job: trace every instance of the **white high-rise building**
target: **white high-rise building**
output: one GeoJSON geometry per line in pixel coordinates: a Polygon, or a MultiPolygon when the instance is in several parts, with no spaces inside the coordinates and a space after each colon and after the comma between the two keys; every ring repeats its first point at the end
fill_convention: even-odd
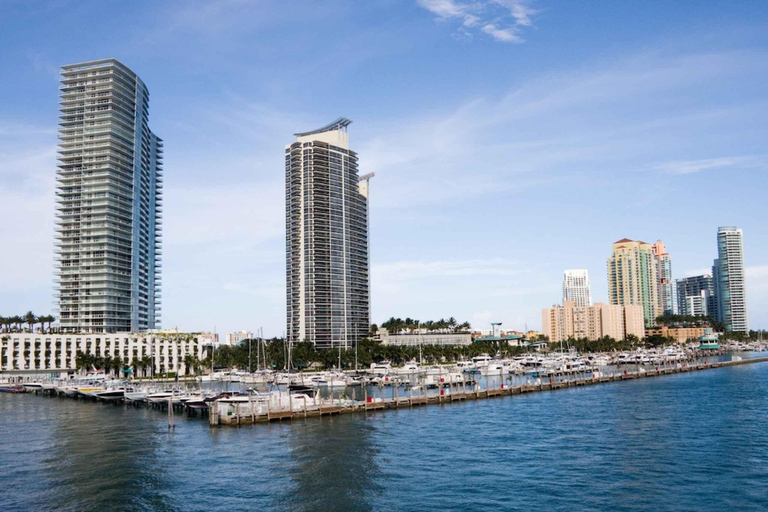
{"type": "Polygon", "coordinates": [[[572,269],[564,271],[563,292],[563,302],[570,301],[577,307],[592,306],[592,300],[588,272],[586,269],[572,269]]]}
{"type": "Polygon", "coordinates": [[[713,276],[717,306],[717,319],[725,325],[727,330],[739,332],[749,332],[746,302],[745,270],[743,248],[743,230],[734,226],[718,227],[718,257],[713,264],[713,276]]]}
{"type": "Polygon", "coordinates": [[[357,153],[349,149],[347,128],[352,120],[341,118],[317,130],[295,134],[298,140],[285,148],[286,180],[286,230],[287,338],[291,343],[310,341],[318,348],[351,347],[370,331],[370,316],[368,212],[368,182],[372,174],[359,177],[357,153]]]}
{"type": "Polygon", "coordinates": [[[158,328],[160,319],[160,293],[162,193],[162,142],[148,127],[148,89],[136,74],[117,60],[107,59],[63,66],[60,79],[58,168],[57,175],[57,302],[61,328],[67,332],[137,332],[158,328]]]}

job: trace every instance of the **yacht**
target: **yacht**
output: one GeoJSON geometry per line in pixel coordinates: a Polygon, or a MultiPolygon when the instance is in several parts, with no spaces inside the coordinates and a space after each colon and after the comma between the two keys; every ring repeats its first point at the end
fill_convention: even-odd
{"type": "Polygon", "coordinates": [[[476,366],[473,362],[467,361],[457,361],[456,366],[459,371],[466,372],[472,372],[477,370],[476,366]]]}
{"type": "Polygon", "coordinates": [[[379,376],[384,376],[388,375],[391,371],[391,366],[390,362],[385,360],[379,363],[372,363],[370,368],[370,372],[374,375],[379,376]]]}
{"type": "Polygon", "coordinates": [[[418,363],[414,361],[406,363],[403,367],[395,369],[393,372],[399,375],[412,375],[420,372],[421,369],[418,363]]]}
{"type": "Polygon", "coordinates": [[[474,357],[472,359],[474,365],[477,370],[482,370],[482,368],[487,367],[489,363],[492,359],[489,355],[484,353],[474,357]]]}

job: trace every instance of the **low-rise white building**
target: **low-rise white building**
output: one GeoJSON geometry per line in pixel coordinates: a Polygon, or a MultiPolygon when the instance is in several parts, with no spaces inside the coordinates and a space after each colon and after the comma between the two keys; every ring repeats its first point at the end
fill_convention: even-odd
{"type": "Polygon", "coordinates": [[[390,334],[385,328],[379,328],[374,338],[376,341],[380,341],[383,345],[402,346],[439,345],[449,346],[464,345],[470,345],[472,342],[472,337],[469,332],[459,333],[450,333],[434,332],[422,333],[390,334]]]}
{"type": "Polygon", "coordinates": [[[201,360],[206,357],[210,341],[204,334],[174,333],[107,333],[73,334],[10,333],[0,335],[0,373],[8,375],[25,373],[48,372],[52,373],[77,370],[77,352],[104,358],[121,359],[125,367],[139,366],[147,373],[177,372],[182,375],[193,372],[194,368],[186,368],[185,357],[189,355],[201,360]],[[144,367],[145,357],[152,361],[152,367],[144,367]]]}

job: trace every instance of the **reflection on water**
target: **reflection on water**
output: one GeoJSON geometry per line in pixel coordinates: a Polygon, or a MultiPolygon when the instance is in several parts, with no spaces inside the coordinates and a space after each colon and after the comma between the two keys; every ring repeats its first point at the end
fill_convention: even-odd
{"type": "Polygon", "coordinates": [[[288,423],[211,429],[204,420],[178,417],[176,432],[168,433],[166,416],[158,411],[35,396],[0,394],[0,510],[23,510],[419,510],[724,510],[768,510],[768,363],[737,367],[495,399],[374,413],[294,420],[288,423]]]}

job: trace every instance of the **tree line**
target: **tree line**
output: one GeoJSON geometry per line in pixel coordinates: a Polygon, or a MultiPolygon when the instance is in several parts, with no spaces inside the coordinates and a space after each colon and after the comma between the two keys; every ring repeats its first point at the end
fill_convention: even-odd
{"type": "Polygon", "coordinates": [[[461,331],[468,331],[471,327],[469,322],[458,323],[454,316],[447,319],[442,319],[435,321],[431,320],[423,322],[415,319],[408,318],[404,319],[392,317],[390,319],[382,323],[381,326],[391,333],[395,333],[403,331],[413,331],[423,329],[430,331],[448,331],[452,332],[461,331]]]}
{"type": "MultiPolygon", "coordinates": [[[[102,370],[106,373],[111,373],[119,377],[125,370],[130,369],[134,376],[141,377],[148,377],[153,375],[162,376],[169,374],[175,375],[176,368],[167,368],[163,365],[153,369],[153,358],[147,355],[140,358],[124,359],[119,356],[114,357],[108,356],[96,356],[78,350],[75,358],[77,370],[102,370]]],[[[186,375],[200,374],[208,362],[188,354],[181,361],[186,368],[181,368],[186,375]]]]}
{"type": "Polygon", "coordinates": [[[22,332],[25,324],[27,325],[30,332],[34,332],[34,326],[40,324],[41,332],[46,332],[45,324],[48,324],[48,330],[50,330],[52,322],[53,322],[57,319],[51,315],[45,315],[37,316],[32,311],[28,311],[25,315],[5,316],[0,315],[0,326],[5,333],[16,332],[22,332]]]}
{"type": "MultiPolygon", "coordinates": [[[[358,368],[362,370],[370,367],[371,363],[387,360],[396,365],[421,359],[425,365],[469,359],[484,353],[506,357],[511,357],[525,353],[526,348],[511,346],[507,341],[493,342],[475,342],[470,345],[462,346],[422,345],[421,349],[417,346],[401,346],[385,345],[369,339],[364,339],[359,342],[356,353],[354,347],[346,349],[318,349],[310,342],[293,343],[288,356],[289,347],[283,339],[275,338],[265,341],[259,352],[257,367],[257,352],[258,340],[251,340],[250,367],[254,372],[259,368],[281,370],[288,367],[287,361],[290,356],[291,368],[300,370],[318,366],[326,369],[337,368],[340,360],[342,369],[348,370],[355,369],[356,357],[358,368]]],[[[237,345],[216,347],[213,366],[247,370],[249,366],[249,340],[245,340],[237,345]]],[[[206,367],[211,367],[210,354],[207,354],[206,367]]]]}
{"type": "Polygon", "coordinates": [[[550,351],[566,351],[573,348],[581,353],[610,352],[619,351],[632,351],[641,347],[657,347],[675,343],[675,339],[671,337],[665,337],[658,335],[648,336],[642,339],[638,338],[636,335],[630,334],[625,339],[617,340],[609,336],[605,336],[596,340],[590,340],[586,338],[570,338],[564,341],[552,343],[549,346],[550,351]]]}

